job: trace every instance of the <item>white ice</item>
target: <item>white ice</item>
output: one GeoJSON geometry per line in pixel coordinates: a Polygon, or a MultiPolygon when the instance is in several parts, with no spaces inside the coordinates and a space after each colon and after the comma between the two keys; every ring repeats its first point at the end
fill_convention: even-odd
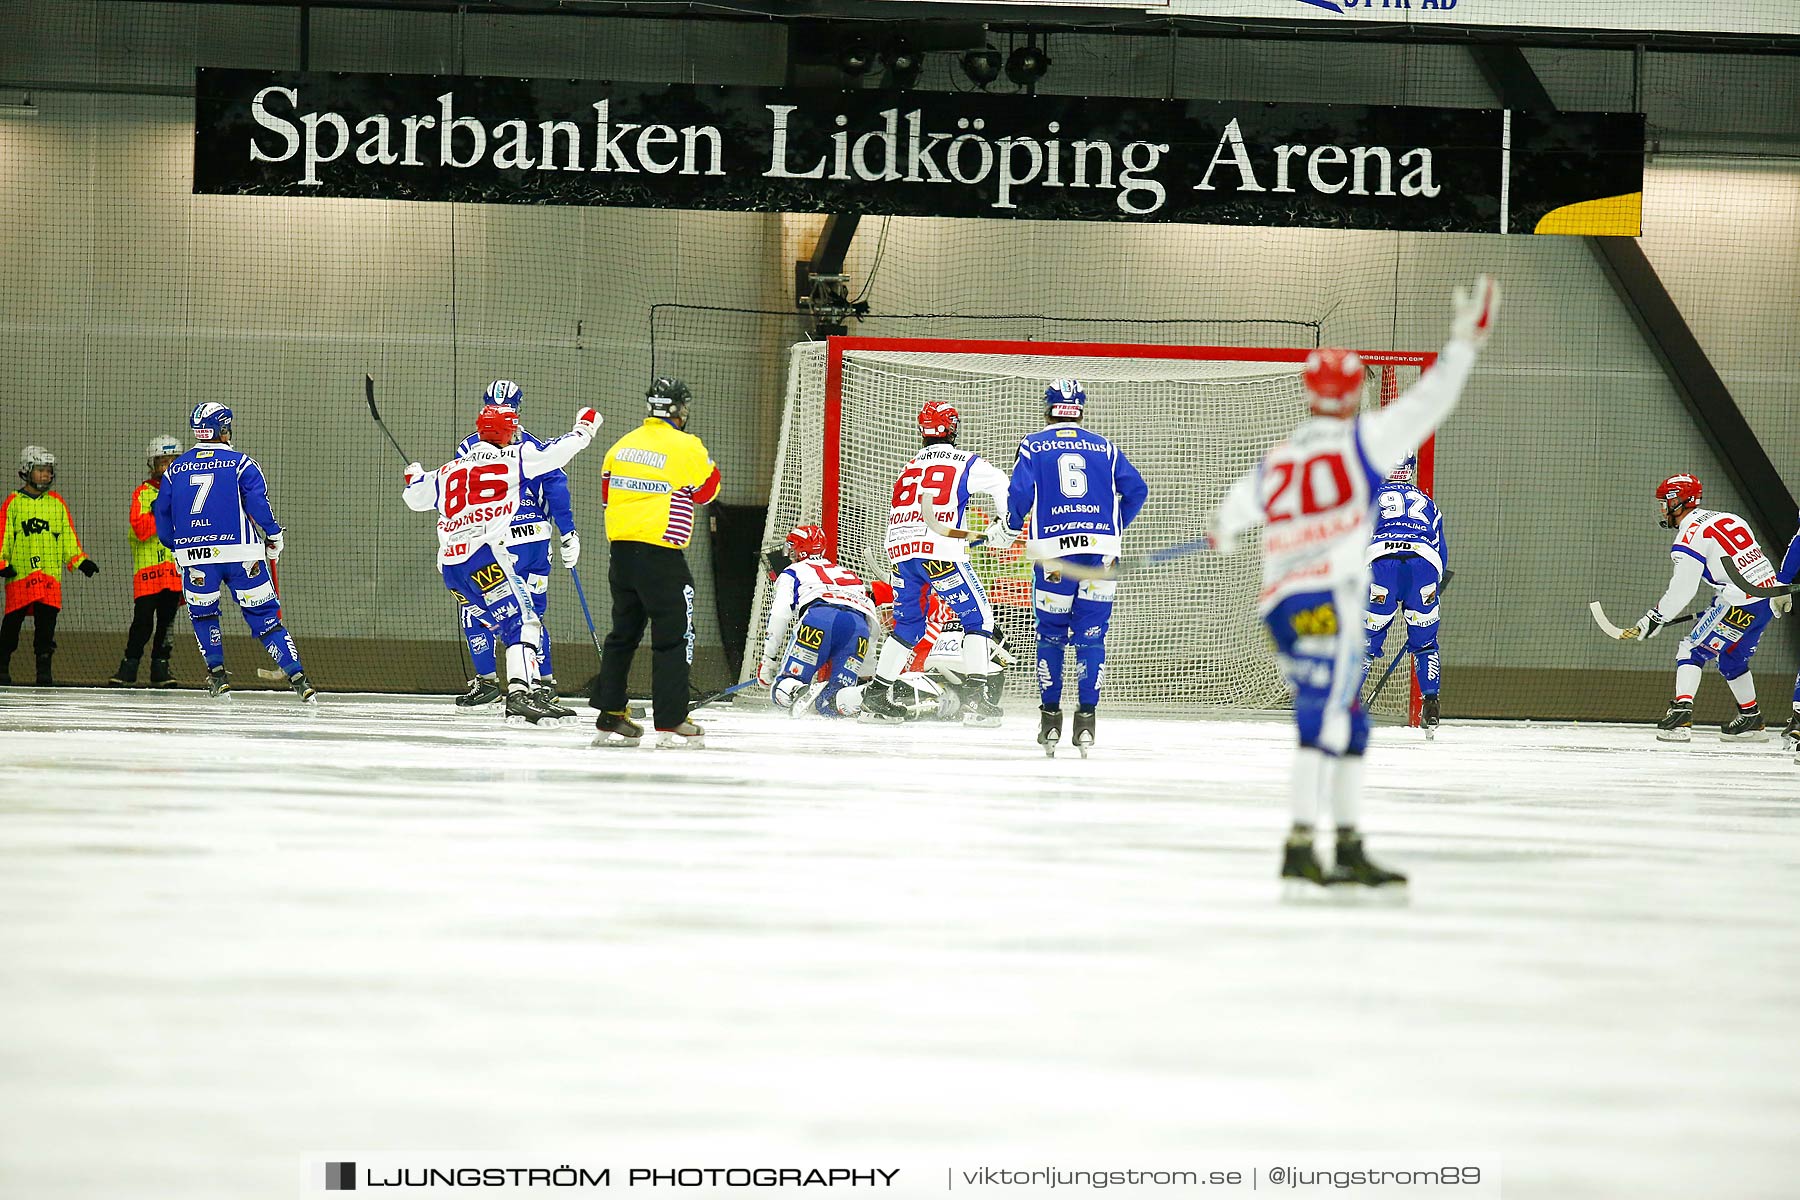
{"type": "Polygon", "coordinates": [[[1372,852],[1415,876],[1408,908],[1294,906],[1276,900],[1290,731],[1279,722],[1102,718],[1095,756],[1043,758],[1022,707],[998,730],[869,727],[709,709],[706,751],[590,750],[586,726],[523,731],[431,698],[323,697],[315,714],[273,693],[212,704],[196,693],[0,692],[0,1196],[285,1198],[308,1154],[385,1150],[684,1151],[687,1161],[778,1164],[854,1150],[922,1163],[982,1163],[1008,1155],[1067,1166],[1128,1151],[1167,1167],[1243,1150],[1471,1149],[1502,1156],[1508,1197],[1771,1197],[1800,1195],[1800,767],[1774,743],[1726,747],[1705,730],[1685,749],[1657,745],[1645,727],[1452,724],[1429,746],[1412,730],[1382,730],[1372,753],[1364,824],[1372,852]]]}

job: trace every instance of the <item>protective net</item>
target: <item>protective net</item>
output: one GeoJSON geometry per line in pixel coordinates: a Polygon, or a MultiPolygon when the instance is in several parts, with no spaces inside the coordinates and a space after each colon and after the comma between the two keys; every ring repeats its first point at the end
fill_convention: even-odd
{"type": "MultiPolygon", "coordinates": [[[[1090,396],[1083,425],[1112,439],[1145,477],[1151,495],[1126,537],[1126,553],[1139,554],[1196,539],[1229,485],[1302,418],[1306,405],[1293,350],[915,341],[886,340],[880,349],[853,348],[859,341],[794,346],[764,544],[776,546],[795,524],[823,523],[842,563],[868,578],[887,578],[889,567],[883,547],[894,479],[919,446],[915,416],[927,399],[953,404],[962,418],[958,444],[1008,471],[1020,437],[1042,426],[1043,395],[1053,379],[1078,378],[1090,396]]],[[[1199,553],[1147,567],[1120,585],[1108,640],[1107,701],[1158,707],[1271,708],[1287,703],[1253,607],[1261,576],[1258,558],[1248,550],[1232,557],[1199,553]]],[[[1010,647],[1027,663],[1035,658],[1030,565],[1017,543],[1004,553],[978,549],[971,555],[1010,647]]],[[[1418,377],[1417,358],[1400,365],[1368,366],[1364,400],[1371,405],[1418,377]]],[[[1403,683],[1384,692],[1380,711],[1396,718],[1408,714],[1408,687],[1403,683]]],[[[1015,695],[1036,694],[1033,673],[1015,669],[1007,678],[1015,695]]],[[[981,528],[994,516],[984,496],[972,503],[971,527],[981,528]]],[[[767,587],[759,590],[755,629],[766,621],[767,587]]]]}
{"type": "MultiPolygon", "coordinates": [[[[290,626],[322,687],[459,689],[467,670],[453,606],[434,573],[431,525],[399,504],[399,461],[361,409],[362,374],[376,375],[384,414],[408,452],[434,464],[468,432],[483,385],[504,376],[525,385],[527,427],[549,437],[585,402],[606,414],[602,443],[641,419],[643,386],[657,372],[687,377],[696,394],[695,426],[724,470],[721,517],[761,541],[778,440],[791,347],[812,325],[795,307],[795,263],[813,255],[823,216],[193,194],[195,67],[879,87],[879,71],[854,82],[795,60],[796,35],[779,21],[641,19],[556,12],[23,0],[0,8],[0,374],[0,450],[48,446],[96,578],[65,573],[55,672],[72,683],[102,683],[119,662],[133,610],[128,505],[154,434],[185,434],[185,413],[203,399],[231,403],[291,534],[281,582],[290,626]]],[[[1488,270],[1506,285],[1500,328],[1438,446],[1439,486],[1458,576],[1442,607],[1446,715],[1654,719],[1669,697],[1674,646],[1605,641],[1586,613],[1592,599],[1628,622],[1662,593],[1671,565],[1648,491],[1676,470],[1701,476],[1708,505],[1749,515],[1758,538],[1777,555],[1794,531],[1793,516],[1741,492],[1587,238],[864,216],[842,266],[852,297],[870,305],[855,334],[1247,346],[1440,346],[1450,288],[1488,270]]],[[[1792,369],[1792,330],[1800,296],[1800,59],[1788,43],[1603,47],[1490,28],[1480,42],[1513,43],[1555,107],[1645,113],[1648,130],[1641,250],[1789,491],[1800,491],[1800,378],[1792,369]]],[[[1051,62],[1038,94],[1494,108],[1502,87],[1470,45],[1409,39],[1409,27],[1311,26],[1305,38],[1150,24],[1038,36],[1051,62]]],[[[754,569],[719,556],[732,537],[702,523],[688,557],[698,581],[696,682],[722,684],[740,669],[721,582],[754,569]]],[[[571,470],[584,551],[577,570],[602,633],[609,620],[595,449],[571,470]]],[[[548,585],[558,678],[580,682],[595,658],[571,578],[558,566],[548,585]]],[[[1785,620],[1766,634],[1755,665],[1766,708],[1781,709],[1792,685],[1796,651],[1785,620]]],[[[916,91],[970,91],[956,51],[927,48],[916,91]]],[[[228,666],[250,684],[267,660],[227,609],[228,666]]],[[[1223,464],[1158,486],[1157,497],[1208,496],[1228,475],[1223,464]]],[[[1137,453],[1136,430],[1101,398],[1094,420],[1137,453]]],[[[1004,464],[1018,424],[971,424],[1004,464]]],[[[1780,33],[1757,16],[1793,8],[1770,1],[1731,8],[1737,25],[1780,33]]],[[[177,674],[192,682],[199,658],[185,625],[175,631],[177,674]]],[[[1004,58],[1027,41],[1025,31],[997,22],[983,35],[1004,58]]],[[[1726,692],[1710,672],[1700,697],[1703,722],[1726,712],[1726,692]]],[[[12,673],[30,677],[32,628],[25,626],[12,673]]],[[[1181,412],[1170,432],[1201,427],[1181,412]]]]}

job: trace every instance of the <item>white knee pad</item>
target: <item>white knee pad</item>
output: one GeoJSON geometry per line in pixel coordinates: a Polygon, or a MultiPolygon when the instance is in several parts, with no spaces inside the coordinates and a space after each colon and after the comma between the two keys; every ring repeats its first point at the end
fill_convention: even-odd
{"type": "Polygon", "coordinates": [[[789,675],[777,679],[772,686],[771,699],[778,708],[790,711],[798,701],[807,686],[803,680],[796,676],[789,675]]]}

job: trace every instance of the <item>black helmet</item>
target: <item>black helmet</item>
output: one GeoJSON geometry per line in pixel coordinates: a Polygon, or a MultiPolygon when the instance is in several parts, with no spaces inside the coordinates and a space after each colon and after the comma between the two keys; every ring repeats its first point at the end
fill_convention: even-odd
{"type": "Polygon", "coordinates": [[[646,400],[651,416],[674,420],[684,420],[692,399],[690,390],[686,384],[678,379],[666,376],[657,378],[647,390],[646,400]]]}

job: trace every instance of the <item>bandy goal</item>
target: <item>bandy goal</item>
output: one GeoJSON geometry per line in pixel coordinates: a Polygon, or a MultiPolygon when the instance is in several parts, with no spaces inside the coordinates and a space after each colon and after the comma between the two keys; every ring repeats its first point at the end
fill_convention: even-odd
{"type": "MultiPolygon", "coordinates": [[[[1228,486],[1306,413],[1300,367],[1309,349],[847,337],[793,347],[764,545],[775,547],[795,524],[819,523],[835,560],[868,578],[886,578],[890,567],[882,550],[893,485],[901,467],[919,448],[915,414],[928,399],[952,403],[961,415],[959,445],[1010,471],[1019,438],[1044,426],[1044,391],[1054,379],[1077,378],[1089,395],[1083,425],[1111,438],[1141,471],[1150,488],[1148,502],[1125,536],[1126,553],[1139,554],[1199,537],[1228,486]]],[[[1255,610],[1261,563],[1253,545],[1231,557],[1200,553],[1144,569],[1120,583],[1109,636],[1103,695],[1110,702],[1161,708],[1279,709],[1288,702],[1255,610]]],[[[971,555],[1018,665],[1008,672],[1008,693],[1035,696],[1031,570],[1020,544],[1001,554],[978,547],[971,555]]],[[[1435,355],[1360,350],[1367,369],[1364,406],[1387,402],[1414,381],[1435,355]]],[[[1417,718],[1417,684],[1409,706],[1406,688],[1390,686],[1377,707],[1388,716],[1417,718]]],[[[767,575],[759,579],[751,637],[758,640],[767,618],[767,575]]],[[[1419,451],[1418,485],[1429,493],[1433,480],[1433,445],[1419,451]]],[[[995,514],[973,511],[968,524],[981,528],[995,514]]],[[[1388,635],[1389,656],[1405,641],[1401,630],[1388,635]]]]}

